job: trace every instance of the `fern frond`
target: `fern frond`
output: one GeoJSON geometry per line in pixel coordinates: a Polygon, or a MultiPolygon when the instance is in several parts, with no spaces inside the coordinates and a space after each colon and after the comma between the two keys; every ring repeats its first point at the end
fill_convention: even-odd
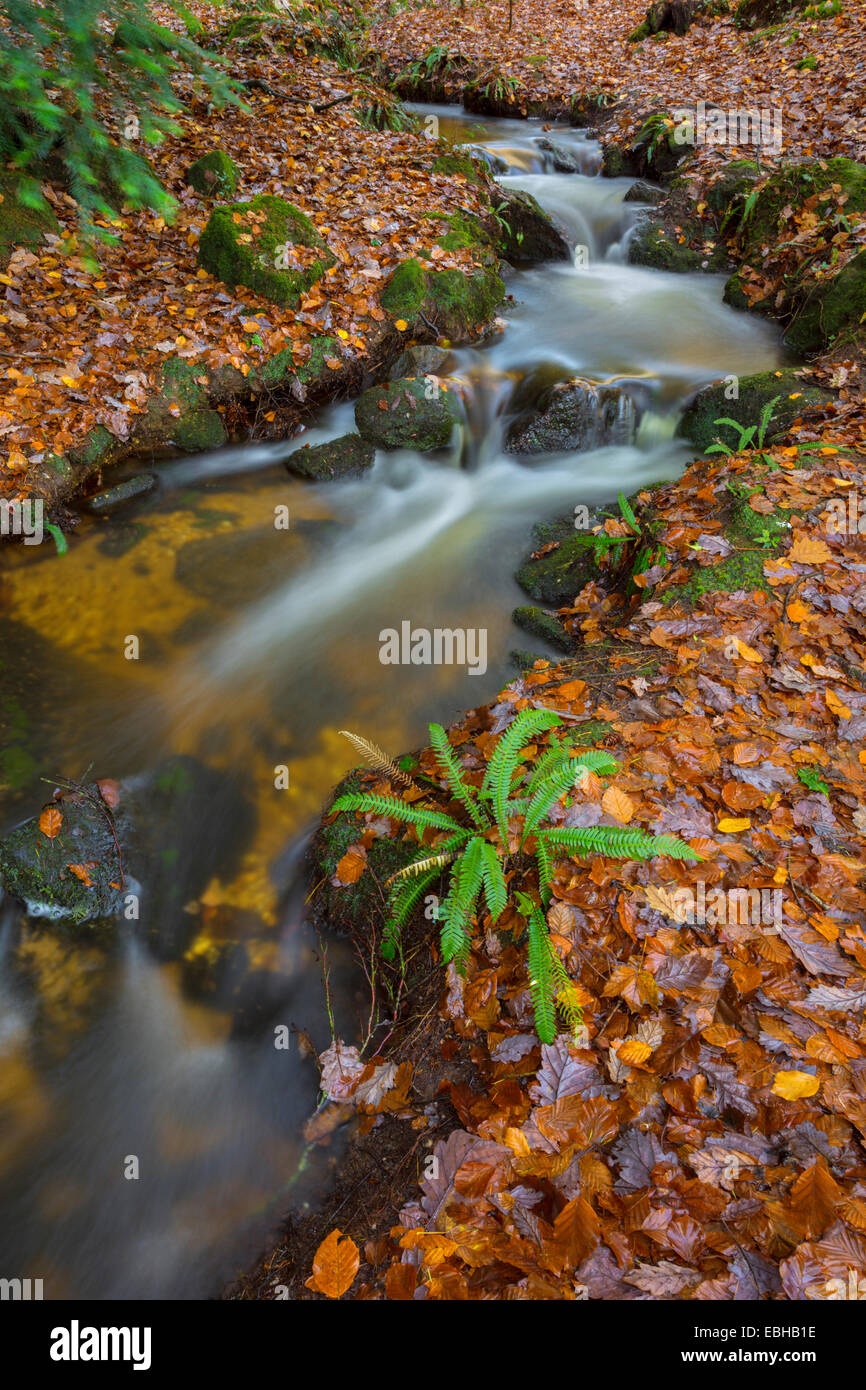
{"type": "Polygon", "coordinates": [[[443,959],[446,963],[452,960],[463,962],[468,954],[470,945],[469,921],[482,881],[482,840],[478,837],[472,837],[453,869],[450,889],[440,908],[441,944],[443,959]]]}
{"type": "Polygon", "coordinates": [[[595,771],[596,768],[615,771],[618,765],[609,755],[602,752],[585,754],[559,764],[539,786],[526,812],[521,844],[533,833],[556,800],[571,788],[583,770],[595,771]]]}
{"type": "Polygon", "coordinates": [[[508,896],[507,887],[501,863],[493,845],[486,841],[482,843],[482,875],[487,907],[494,922],[500,917],[507,905],[508,896]]]}
{"type": "Polygon", "coordinates": [[[361,756],[370,764],[388,775],[393,781],[409,790],[422,791],[409,775],[400,768],[379,746],[364,738],[343,729],[340,734],[347,739],[361,756]]]}
{"type": "Polygon", "coordinates": [[[596,826],[573,828],[553,828],[537,833],[537,840],[550,845],[559,846],[579,855],[598,853],[610,857],[646,860],[658,856],[666,856],[683,860],[701,860],[702,856],[673,835],[653,835],[638,828],[619,826],[596,826]]]}
{"type": "Polygon", "coordinates": [[[450,745],[444,727],[432,722],[429,726],[430,740],[440,766],[444,772],[450,786],[455,795],[462,803],[476,828],[485,829],[490,823],[489,817],[483,813],[464,780],[462,771],[450,745]]]}
{"type": "Polygon", "coordinates": [[[397,797],[366,793],[344,795],[334,802],[331,808],[331,812],[356,811],[371,812],[409,823],[421,828],[438,828],[461,834],[464,838],[468,838],[470,832],[444,813],[434,811],[428,808],[410,805],[397,797]]]}
{"type": "Polygon", "coordinates": [[[531,992],[536,1029],[539,1039],[546,1044],[553,1044],[556,1034],[552,950],[544,917],[540,909],[534,907],[528,918],[528,962],[531,992]]]}
{"type": "Polygon", "coordinates": [[[389,916],[386,922],[380,949],[384,960],[393,960],[402,929],[410,913],[429,885],[438,878],[439,870],[437,866],[415,877],[399,880],[393,887],[388,900],[389,916]]]}
{"type": "Polygon", "coordinates": [[[453,860],[460,847],[464,842],[464,831],[459,836],[455,835],[439,846],[433,855],[418,859],[398,870],[387,879],[384,885],[386,889],[402,878],[410,878],[433,867],[440,867],[453,860]]]}
{"type": "Polygon", "coordinates": [[[583,1025],[583,1012],[574,983],[569,976],[561,959],[550,942],[552,974],[556,1004],[573,1035],[583,1025]]]}
{"type": "Polygon", "coordinates": [[[548,848],[542,838],[536,838],[536,859],[538,870],[539,887],[542,901],[548,903],[552,892],[553,878],[553,862],[548,848]]]}
{"type": "Polygon", "coordinates": [[[491,797],[497,822],[504,842],[507,842],[507,815],[506,806],[512,778],[524,745],[539,733],[559,725],[561,721],[553,711],[525,709],[519,712],[510,726],[501,736],[487,769],[482,787],[482,794],[487,794],[491,797]]]}

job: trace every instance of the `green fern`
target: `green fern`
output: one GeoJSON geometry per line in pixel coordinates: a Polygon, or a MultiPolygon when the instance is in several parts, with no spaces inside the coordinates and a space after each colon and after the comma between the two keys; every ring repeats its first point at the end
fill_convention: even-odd
{"type": "Polygon", "coordinates": [[[504,844],[508,838],[506,805],[513,776],[525,744],[537,735],[559,724],[559,718],[552,711],[527,709],[519,712],[510,726],[502,736],[491,759],[481,787],[481,795],[491,797],[497,822],[504,844]]]}
{"type": "Polygon", "coordinates": [[[452,750],[443,726],[432,722],[429,727],[431,745],[451,787],[455,795],[463,804],[475,826],[480,829],[486,828],[490,823],[490,817],[484,814],[463,779],[462,772],[452,750]]]}
{"type": "MultiPolygon", "coordinates": [[[[641,861],[661,854],[680,859],[700,859],[689,846],[672,835],[653,835],[639,828],[622,826],[540,828],[555,802],[569,791],[582,771],[604,776],[617,771],[618,763],[606,750],[572,748],[575,734],[564,738],[551,731],[550,746],[539,758],[520,796],[510,797],[513,780],[529,743],[561,724],[553,710],[520,710],[497,744],[479,790],[469,784],[441,725],[430,725],[430,741],[453,798],[460,803],[470,823],[461,825],[454,817],[423,804],[406,802],[398,796],[360,793],[339,797],[331,809],[336,813],[363,812],[389,817],[414,826],[420,840],[425,830],[448,832],[418,846],[415,859],[388,880],[388,914],[381,947],[384,958],[393,959],[399,947],[400,934],[423,893],[446,871],[451,879],[438,913],[442,959],[465,969],[481,895],[492,923],[497,923],[509,905],[506,871],[509,819],[523,819],[521,847],[532,837],[541,903],[551,900],[557,854],[587,855],[595,853],[641,861]],[[491,808],[499,831],[498,842],[491,820],[491,808]]],[[[583,1020],[575,988],[551,944],[543,913],[525,893],[516,894],[520,912],[527,918],[529,971],[538,1035],[546,1043],[555,1037],[557,1006],[572,1032],[583,1020]]],[[[377,749],[376,764],[381,770],[383,754],[377,749]]]]}

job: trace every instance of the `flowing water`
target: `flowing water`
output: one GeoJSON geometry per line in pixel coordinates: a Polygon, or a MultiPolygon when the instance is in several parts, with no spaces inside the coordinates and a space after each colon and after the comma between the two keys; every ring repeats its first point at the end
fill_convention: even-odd
{"type": "MultiPolygon", "coordinates": [[[[301,863],[305,842],[330,789],[356,759],[337,731],[353,728],[396,753],[420,744],[428,719],[444,721],[492,696],[513,673],[508,652],[527,643],[508,616],[523,597],[511,574],[527,551],[532,524],[678,474],[688,454],[673,435],[687,395],[714,377],[770,369],[783,360],[774,328],[723,306],[721,277],[669,274],[627,266],[624,250],[636,205],[622,202],[630,181],[599,178],[599,146],[568,127],[545,132],[571,150],[583,173],[556,175],[539,143],[540,124],[477,120],[445,108],[425,108],[448,137],[486,150],[506,185],[528,190],[557,218],[576,248],[574,259],[512,274],[503,330],[486,346],[455,352],[452,369],[464,384],[469,423],[452,450],[437,457],[383,452],[363,480],[318,486],[292,481],[278,461],[287,446],[253,444],[159,465],[159,491],[110,520],[85,519],[61,560],[45,546],[15,550],[6,568],[0,617],[2,675],[13,684],[3,715],[15,749],[6,762],[2,829],[38,809],[55,777],[143,775],[168,754],[185,753],[236,778],[257,813],[256,829],[248,835],[229,809],[224,829],[238,852],[189,912],[192,945],[246,939],[251,962],[240,1021],[237,997],[192,998],[187,974],[133,938],[114,951],[62,942],[43,924],[23,925],[13,903],[0,909],[0,1276],[43,1278],[46,1297],[202,1297],[213,1293],[251,1254],[295,1175],[303,1146],[299,1128],[316,1105],[315,1069],[297,1051],[274,1048],[274,1022],[308,1029],[317,1048],[328,1045],[320,946],[304,919],[301,863]],[[532,373],[622,385],[641,411],[635,437],[603,448],[521,461],[502,448],[514,391],[532,373]],[[486,671],[448,665],[382,665],[379,634],[408,622],[415,628],[486,629],[486,671]],[[274,529],[275,507],[290,507],[290,531],[274,529]],[[275,769],[289,767],[289,790],[275,789],[275,769]],[[130,634],[140,638],[139,660],[124,658],[130,634]],[[139,1159],[139,1179],[124,1177],[131,1155],[139,1159]]],[[[354,1036],[365,1000],[344,945],[327,946],[332,1000],[343,1036],[354,1036]]],[[[352,429],[352,405],[324,410],[304,438],[313,444],[352,429]]]]}

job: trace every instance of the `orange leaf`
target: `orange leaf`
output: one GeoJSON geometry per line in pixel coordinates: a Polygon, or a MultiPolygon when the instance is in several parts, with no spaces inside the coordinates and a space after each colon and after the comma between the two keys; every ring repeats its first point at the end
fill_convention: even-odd
{"type": "Polygon", "coordinates": [[[313,1274],[306,1282],[306,1287],[334,1299],[340,1298],[350,1287],[358,1271],[360,1262],[358,1248],[351,1237],[344,1236],[339,1229],[334,1229],[320,1245],[313,1259],[313,1274]]]}
{"type": "Polygon", "coordinates": [[[95,867],[95,861],[90,861],[86,864],[67,864],[67,868],[87,887],[93,886],[93,880],[90,875],[89,869],[95,867]]]}
{"type": "Polygon", "coordinates": [[[601,803],[603,811],[625,824],[629,822],[634,814],[634,804],[626,794],[612,785],[604,793],[601,803]]]}
{"type": "Polygon", "coordinates": [[[820,564],[832,560],[833,556],[831,550],[823,541],[813,540],[801,535],[797,538],[788,555],[788,559],[798,563],[807,564],[820,564]]]}
{"type": "Polygon", "coordinates": [[[818,1077],[808,1073],[796,1070],[781,1070],[775,1074],[772,1089],[773,1093],[784,1099],[791,1101],[803,1099],[816,1094],[820,1087],[820,1081],[818,1077]]]}
{"type": "Polygon", "coordinates": [[[46,806],[39,817],[38,825],[41,832],[49,839],[55,838],[59,832],[63,821],[63,817],[57,806],[46,806]]]}
{"type": "Polygon", "coordinates": [[[350,885],[358,881],[366,866],[367,854],[362,845],[356,844],[350,846],[337,864],[335,872],[339,882],[344,885],[350,885]]]}

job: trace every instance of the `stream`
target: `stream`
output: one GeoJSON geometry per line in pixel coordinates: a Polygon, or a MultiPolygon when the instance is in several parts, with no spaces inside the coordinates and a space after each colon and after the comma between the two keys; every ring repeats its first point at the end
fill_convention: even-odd
{"type": "MultiPolygon", "coordinates": [[[[509,274],[504,330],[482,347],[456,350],[450,371],[464,383],[469,425],[451,451],[436,456],[382,452],[363,479],[320,486],[293,480],[281,465],[287,444],[250,444],[159,464],[159,489],[108,519],[84,518],[61,560],[50,546],[7,548],[0,627],[0,660],[14,687],[5,715],[18,752],[4,767],[0,828],[4,832],[49,799],[53,778],[141,776],[170,755],[185,754],[232,778],[255,814],[252,831],[227,806],[224,830],[236,852],[189,913],[191,943],[247,942],[249,971],[228,996],[194,989],[193,974],[131,936],[114,950],[64,941],[8,901],[0,907],[0,1276],[42,1278],[46,1298],[199,1298],[213,1296],[256,1255],[280,1211],[304,1150],[301,1127],[317,1104],[315,1067],[296,1047],[274,1048],[275,1024],[306,1030],[319,1050],[329,1045],[321,944],[305,920],[302,855],[329,791],[358,758],[338,731],[350,728],[395,754],[421,744],[431,718],[446,724],[514,678],[511,649],[540,646],[512,625],[509,613],[527,600],[512,575],[531,547],[531,525],[680,474],[689,452],[673,435],[684,402],[702,385],[723,375],[771,370],[785,359],[774,326],[723,306],[721,276],[675,275],[626,265],[626,242],[639,205],[623,200],[632,180],[601,178],[599,145],[579,130],[467,116],[452,108],[418,107],[447,138],[488,151],[504,185],[531,191],[578,247],[575,258],[509,274]],[[518,458],[502,449],[514,391],[533,372],[625,384],[642,409],[634,439],[585,452],[518,458]],[[413,627],[486,631],[486,667],[382,665],[379,634],[409,621],[413,627]],[[538,141],[545,134],[569,149],[583,173],[558,174],[538,141]],[[274,529],[275,507],[290,507],[291,529],[274,529]],[[124,656],[130,634],[139,637],[139,660],[124,656]],[[289,788],[275,787],[275,768],[289,772],[289,788]],[[124,1176],[134,1155],[140,1176],[124,1176]]],[[[329,987],[338,1032],[356,1042],[368,999],[345,942],[327,943],[329,987]]],[[[327,440],[354,428],[351,402],[324,409],[299,443],[327,440]]],[[[321,1176],[291,1194],[313,1203],[321,1176]]]]}

